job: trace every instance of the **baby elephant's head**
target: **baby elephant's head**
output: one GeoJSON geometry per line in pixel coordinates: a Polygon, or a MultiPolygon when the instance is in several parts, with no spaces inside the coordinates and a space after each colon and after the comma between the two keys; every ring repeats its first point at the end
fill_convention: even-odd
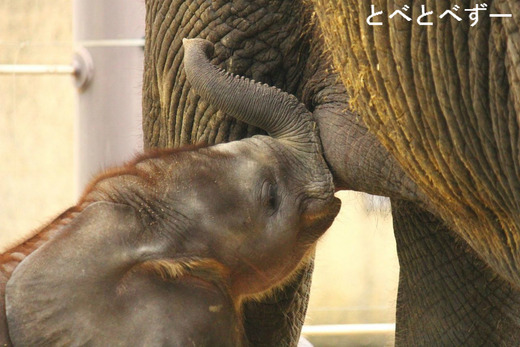
{"type": "MultiPolygon", "coordinates": [[[[192,164],[185,161],[186,167],[179,174],[178,179],[190,182],[178,197],[183,202],[182,213],[193,223],[192,227],[198,236],[212,239],[206,251],[224,264],[229,271],[233,292],[246,295],[263,291],[279,282],[297,268],[311,251],[315,242],[330,225],[339,211],[340,201],[335,197],[332,176],[323,158],[316,126],[311,114],[295,97],[275,88],[227,73],[210,64],[209,58],[213,45],[207,41],[199,39],[184,40],[185,57],[184,62],[187,78],[196,92],[209,103],[240,120],[266,130],[270,136],[260,136],[211,147],[198,151],[192,164]]],[[[198,242],[199,237],[194,237],[192,242],[198,242]]]]}
{"type": "MultiPolygon", "coordinates": [[[[175,214],[163,216],[176,224],[173,228],[165,229],[164,234],[171,233],[172,248],[164,250],[163,254],[171,254],[186,266],[197,267],[211,265],[230,286],[232,296],[245,296],[262,292],[279,283],[296,269],[301,262],[312,252],[315,242],[331,224],[340,207],[340,201],[334,197],[329,175],[325,175],[318,183],[317,165],[325,165],[317,161],[317,155],[310,152],[302,154],[290,146],[290,141],[285,143],[265,136],[252,138],[178,154],[166,158],[162,163],[164,172],[172,172],[171,178],[162,181],[165,205],[172,206],[175,214]]],[[[170,221],[163,225],[171,225],[170,221]]]]}

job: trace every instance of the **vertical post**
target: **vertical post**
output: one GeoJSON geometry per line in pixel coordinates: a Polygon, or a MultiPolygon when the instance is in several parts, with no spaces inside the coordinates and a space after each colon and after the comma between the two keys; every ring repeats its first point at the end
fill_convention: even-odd
{"type": "Polygon", "coordinates": [[[77,90],[77,113],[75,125],[75,182],[76,192],[80,193],[91,178],[102,169],[117,165],[131,158],[134,153],[142,149],[141,104],[142,75],[144,54],[143,45],[145,15],[144,0],[74,0],[73,8],[74,20],[73,29],[74,37],[80,63],[91,60],[92,74],[90,81],[77,90]]]}

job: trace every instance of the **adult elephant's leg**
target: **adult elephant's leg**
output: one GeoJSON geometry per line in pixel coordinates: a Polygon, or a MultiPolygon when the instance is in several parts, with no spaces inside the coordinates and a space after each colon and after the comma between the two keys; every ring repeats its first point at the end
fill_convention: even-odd
{"type": "MultiPolygon", "coordinates": [[[[298,95],[309,48],[308,13],[298,2],[281,0],[247,2],[243,1],[163,0],[147,0],[145,63],[143,93],[143,124],[145,147],[150,148],[175,147],[202,142],[211,144],[233,140],[256,134],[258,130],[235,121],[198,98],[187,83],[182,63],[183,54],[182,37],[203,37],[215,44],[215,58],[213,62],[228,71],[276,86],[287,92],[298,95]]],[[[307,307],[312,266],[309,267],[272,297],[245,306],[244,322],[248,338],[253,346],[287,346],[296,345],[307,307]]]]}
{"type": "Polygon", "coordinates": [[[392,200],[392,208],[400,267],[398,299],[396,345],[405,346],[474,346],[478,345],[495,346],[516,346],[520,340],[520,291],[504,280],[480,260],[476,256],[475,252],[456,234],[444,225],[438,218],[408,202],[392,200]]]}
{"type": "Polygon", "coordinates": [[[312,262],[301,270],[300,274],[289,283],[272,295],[261,301],[251,301],[245,305],[244,318],[244,322],[246,334],[250,342],[254,346],[292,346],[297,344],[306,313],[309,298],[313,268],[312,262]]]}

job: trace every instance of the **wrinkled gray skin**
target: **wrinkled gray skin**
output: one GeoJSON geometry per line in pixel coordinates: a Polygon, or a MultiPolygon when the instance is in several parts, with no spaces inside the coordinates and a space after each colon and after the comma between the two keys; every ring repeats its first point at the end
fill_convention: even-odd
{"type": "Polygon", "coordinates": [[[236,118],[266,130],[271,136],[259,136],[207,148],[146,154],[124,167],[100,176],[88,188],[80,202],[27,242],[1,256],[2,290],[5,285],[5,315],[2,319],[1,343],[16,346],[72,345],[121,346],[241,346],[250,345],[243,327],[242,304],[249,299],[261,297],[291,277],[299,277],[298,268],[308,266],[315,242],[330,225],[339,210],[340,202],[334,195],[332,177],[323,159],[316,126],[307,109],[292,96],[277,89],[236,77],[219,70],[209,62],[214,46],[205,40],[186,40],[184,66],[192,87],[202,98],[236,118]],[[243,90],[242,102],[229,103],[233,87],[243,90]]]}
{"type": "MultiPolygon", "coordinates": [[[[227,70],[277,87],[294,95],[306,105],[318,124],[326,161],[332,171],[337,189],[351,189],[391,197],[400,268],[396,345],[517,345],[520,340],[520,250],[519,221],[520,191],[519,136],[518,19],[520,2],[513,0],[488,1],[489,13],[513,13],[513,19],[491,19],[486,15],[481,16],[478,26],[471,29],[466,12],[463,22],[437,20],[432,28],[401,20],[386,21],[379,28],[365,26],[371,3],[388,14],[407,3],[414,18],[421,14],[420,2],[341,0],[291,1],[287,0],[258,1],[148,0],[143,99],[145,143],[148,147],[174,147],[199,142],[218,143],[249,136],[259,130],[234,121],[192,92],[182,69],[182,37],[203,37],[215,43],[214,63],[227,70]],[[347,88],[358,112],[351,112],[347,88]]],[[[299,280],[288,284],[278,298],[245,305],[245,332],[252,345],[279,346],[295,345],[305,313],[310,280],[310,269],[299,280]]],[[[427,1],[425,6],[439,14],[454,5],[446,1],[427,1]]],[[[461,9],[474,7],[475,2],[464,0],[458,2],[461,9]]]]}

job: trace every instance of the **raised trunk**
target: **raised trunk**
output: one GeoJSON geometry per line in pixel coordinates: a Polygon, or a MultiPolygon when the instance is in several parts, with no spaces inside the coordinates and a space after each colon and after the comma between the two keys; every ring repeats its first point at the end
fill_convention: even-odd
{"type": "MultiPolygon", "coordinates": [[[[184,66],[187,77],[192,86],[203,99],[214,107],[227,113],[235,118],[265,130],[273,137],[281,139],[303,138],[301,142],[318,143],[318,136],[316,126],[312,120],[310,112],[300,103],[296,97],[277,88],[245,78],[220,69],[210,63],[210,58],[213,54],[213,44],[206,40],[200,39],[183,39],[184,57],[184,66]]],[[[320,150],[317,154],[321,154],[320,150]]]]}
{"type": "Polygon", "coordinates": [[[457,235],[450,230],[438,218],[408,202],[392,200],[392,208],[396,240],[400,266],[396,345],[401,346],[510,346],[517,345],[520,340],[520,290],[503,279],[477,257],[474,251],[457,235]]]}

